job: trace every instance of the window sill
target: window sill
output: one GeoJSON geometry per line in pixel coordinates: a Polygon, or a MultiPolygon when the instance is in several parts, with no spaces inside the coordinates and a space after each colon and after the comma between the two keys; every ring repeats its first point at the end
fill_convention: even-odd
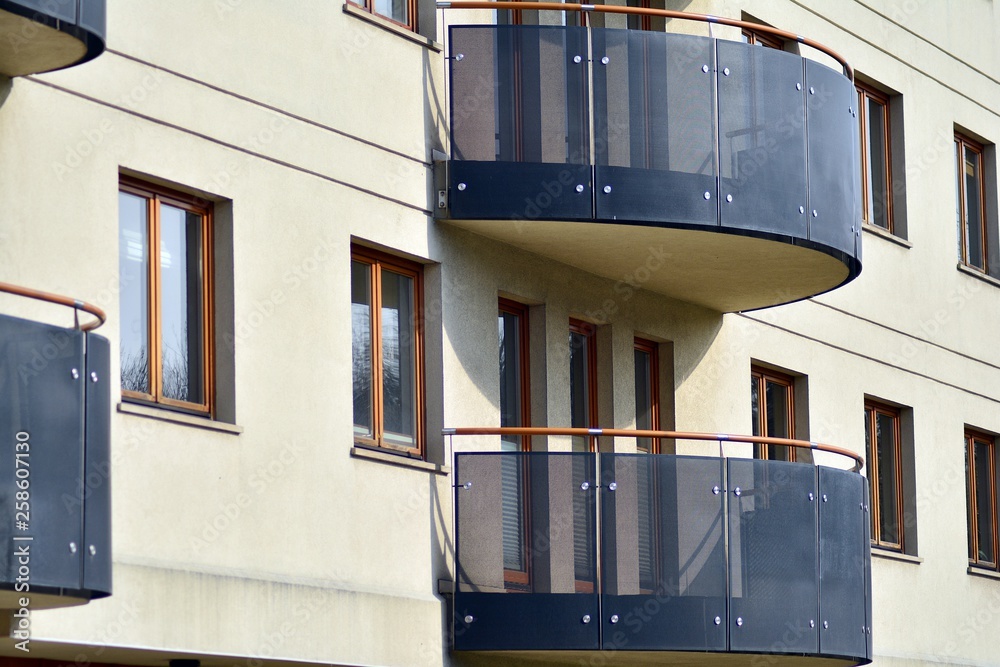
{"type": "Polygon", "coordinates": [[[116,409],[120,413],[155,419],[162,421],[236,435],[242,434],[244,427],[212,420],[208,418],[189,415],[164,409],[124,402],[119,402],[116,409]]]}
{"type": "Polygon", "coordinates": [[[919,564],[923,563],[923,559],[919,557],[914,556],[897,552],[891,551],[874,546],[871,547],[871,555],[874,557],[901,562],[913,564],[919,564]]]}
{"type": "Polygon", "coordinates": [[[1000,573],[995,570],[969,566],[967,572],[969,575],[991,579],[996,580],[1000,580],[1000,573]]]}
{"type": "Polygon", "coordinates": [[[880,227],[866,223],[862,223],[862,229],[866,232],[878,237],[886,240],[907,249],[911,249],[914,245],[907,240],[892,233],[880,227]]]}
{"type": "Polygon", "coordinates": [[[350,453],[351,457],[373,461],[443,475],[450,475],[451,467],[436,464],[400,455],[375,450],[364,447],[355,446],[351,448],[350,453]]]}
{"type": "Polygon", "coordinates": [[[344,13],[368,22],[375,26],[402,37],[422,46],[426,47],[435,52],[440,52],[444,49],[442,44],[410,30],[398,24],[383,18],[349,3],[345,2],[343,9],[344,13]]]}
{"type": "Polygon", "coordinates": [[[961,263],[956,266],[960,272],[983,281],[995,287],[1000,287],[1000,280],[974,269],[972,269],[961,263]]]}

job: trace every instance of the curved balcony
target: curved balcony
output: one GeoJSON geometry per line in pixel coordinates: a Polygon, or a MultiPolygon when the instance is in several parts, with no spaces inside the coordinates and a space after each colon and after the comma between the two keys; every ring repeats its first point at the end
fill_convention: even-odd
{"type": "Polygon", "coordinates": [[[0,314],[0,458],[0,561],[0,609],[16,609],[12,629],[16,627],[19,612],[76,605],[111,594],[110,393],[110,351],[108,340],[91,332],[106,319],[101,309],[68,298],[0,283],[0,291],[47,301],[91,313],[99,319],[70,329],[0,314]]]}
{"type": "MultiPolygon", "coordinates": [[[[857,471],[807,463],[711,456],[598,453],[493,451],[455,454],[455,530],[456,556],[453,616],[455,657],[463,664],[546,663],[627,665],[648,664],[696,666],[781,664],[864,665],[872,659],[868,485],[857,471]]],[[[831,459],[826,447],[798,441],[686,433],[579,429],[450,429],[445,434],[563,435],[667,438],[681,450],[693,440],[741,441],[809,448],[815,461],[831,459]]]]}
{"type": "MultiPolygon", "coordinates": [[[[527,25],[456,25],[449,32],[451,155],[438,165],[439,219],[591,272],[723,312],[756,309],[806,298],[841,286],[860,274],[861,258],[856,151],[856,93],[850,76],[797,54],[708,37],[622,29],[527,25]]],[[[736,24],[742,22],[666,11],[597,5],[591,11],[652,14],[736,24]]],[[[539,7],[539,3],[441,2],[446,7],[539,7]]],[[[552,7],[590,7],[541,3],[552,7]]]]}
{"type": "Polygon", "coordinates": [[[0,0],[0,74],[10,77],[46,72],[81,64],[95,58],[104,51],[106,38],[106,0],[0,0]]]}

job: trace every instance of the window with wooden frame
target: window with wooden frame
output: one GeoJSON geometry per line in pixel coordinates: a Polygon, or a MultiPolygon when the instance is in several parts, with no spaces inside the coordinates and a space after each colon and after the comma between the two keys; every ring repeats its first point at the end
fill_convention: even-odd
{"type": "MultiPolygon", "coordinates": [[[[571,428],[594,428],[599,425],[597,418],[598,412],[596,370],[597,362],[596,339],[596,326],[579,320],[570,319],[569,330],[571,428]]],[[[596,437],[573,436],[572,441],[573,452],[596,451],[596,437]]]]}
{"type": "Polygon", "coordinates": [[[857,83],[861,153],[861,183],[863,220],[868,224],[879,227],[894,234],[892,200],[892,173],[890,143],[891,138],[890,125],[890,100],[888,96],[872,87],[857,83]]]}
{"type": "Polygon", "coordinates": [[[742,38],[743,42],[752,45],[759,45],[767,48],[771,48],[779,50],[784,50],[784,40],[777,36],[772,34],[751,29],[752,28],[743,28],[742,33],[742,38]]]}
{"type": "Polygon", "coordinates": [[[422,268],[420,264],[358,246],[352,246],[351,268],[354,437],[356,444],[383,448],[416,457],[423,456],[424,429],[422,317],[422,268]]]}
{"type": "Polygon", "coordinates": [[[870,490],[871,538],[873,546],[904,552],[904,532],[903,459],[900,411],[892,406],[872,401],[865,401],[865,432],[867,460],[867,472],[870,490]]]}
{"type": "MultiPolygon", "coordinates": [[[[500,389],[500,427],[530,426],[530,389],[528,347],[528,307],[512,300],[500,298],[498,312],[498,338],[500,389]]],[[[513,591],[530,591],[530,566],[528,555],[530,524],[528,489],[528,456],[504,456],[501,460],[503,554],[505,589],[513,591]]],[[[531,448],[530,436],[504,436],[501,440],[501,450],[511,452],[528,452],[531,448]]]]}
{"type": "Polygon", "coordinates": [[[998,542],[997,474],[995,437],[974,431],[965,431],[966,455],[968,524],[969,548],[969,560],[971,565],[995,570],[999,567],[997,554],[1000,547],[998,542]]]}
{"type": "MultiPolygon", "coordinates": [[[[634,344],[636,430],[660,430],[659,405],[659,385],[658,378],[659,370],[658,347],[654,342],[635,337],[634,344]]],[[[636,438],[637,452],[659,454],[659,439],[647,438],[636,438]]]]}
{"type": "Polygon", "coordinates": [[[119,188],[119,273],[121,287],[120,366],[122,400],[146,403],[202,415],[212,415],[214,396],[212,258],[212,208],[202,200],[186,194],[123,176],[119,188]]]}
{"type": "Polygon", "coordinates": [[[960,260],[965,266],[983,272],[987,272],[987,220],[985,204],[983,146],[969,137],[955,133],[955,149],[957,173],[956,188],[956,217],[959,228],[960,244],[960,260]]]}
{"type": "Polygon", "coordinates": [[[417,31],[417,17],[418,13],[417,0],[357,0],[348,0],[348,3],[415,32],[417,31]]]}
{"type": "MultiPolygon", "coordinates": [[[[751,366],[752,432],[755,437],[793,438],[795,433],[794,420],[795,409],[794,402],[794,378],[788,375],[757,366],[751,366]]],[[[755,449],[755,458],[773,460],[796,461],[796,448],[779,445],[756,444],[755,449]]]]}

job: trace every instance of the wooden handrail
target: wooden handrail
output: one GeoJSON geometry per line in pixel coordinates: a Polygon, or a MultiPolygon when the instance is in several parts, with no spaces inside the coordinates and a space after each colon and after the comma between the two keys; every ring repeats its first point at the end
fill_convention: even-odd
{"type": "Polygon", "coordinates": [[[106,313],[98,307],[83,301],[60,295],[30,288],[23,287],[0,281],[0,292],[6,293],[70,307],[76,310],[81,310],[97,318],[96,320],[77,327],[84,332],[95,330],[106,322],[107,318],[106,313]]]}
{"type": "Polygon", "coordinates": [[[756,32],[777,36],[784,40],[794,41],[808,46],[828,55],[843,66],[846,75],[853,83],[854,79],[854,70],[843,56],[823,44],[797,34],[760,24],[724,17],[671,10],[611,5],[505,0],[438,0],[437,7],[445,9],[495,9],[569,11],[643,15],[710,23],[750,29],[756,32]]]}
{"type": "Polygon", "coordinates": [[[464,428],[443,428],[442,434],[448,436],[482,435],[537,436],[628,437],[642,438],[732,442],[784,446],[825,452],[849,458],[855,462],[854,471],[860,471],[864,466],[864,457],[844,448],[813,442],[786,438],[766,437],[713,433],[620,429],[549,427],[464,427],[464,428]]]}

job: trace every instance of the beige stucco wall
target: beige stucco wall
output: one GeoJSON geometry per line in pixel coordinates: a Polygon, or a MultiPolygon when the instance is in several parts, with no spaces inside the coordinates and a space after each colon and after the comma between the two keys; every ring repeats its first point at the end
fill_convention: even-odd
{"type": "MultiPolygon", "coordinates": [[[[347,14],[340,3],[312,0],[280,4],[258,0],[130,0],[109,6],[109,52],[86,66],[0,85],[0,279],[96,302],[111,315],[102,332],[117,346],[117,180],[120,169],[147,175],[232,203],[235,415],[240,435],[127,414],[113,413],[115,593],[110,599],[34,616],[35,656],[150,663],[192,654],[224,664],[263,656],[284,661],[377,665],[446,665],[445,606],[437,580],[451,578],[451,476],[352,457],[348,261],[352,237],[427,262],[429,447],[436,463],[450,465],[450,445],[434,429],[499,423],[495,312],[498,294],[532,303],[532,330],[536,400],[535,425],[569,424],[567,319],[576,316],[602,325],[601,371],[614,380],[602,406],[602,425],[631,427],[632,335],[673,343],[674,400],[677,430],[748,433],[750,359],[809,376],[809,438],[862,452],[865,394],[913,408],[919,562],[874,558],[876,665],[995,665],[1000,581],[967,575],[963,426],[1000,432],[1000,357],[991,333],[1000,330],[1000,287],[956,270],[952,133],[955,124],[996,142],[1000,101],[993,3],[975,1],[794,2],[789,0],[668,2],[668,7],[732,16],[743,12],[834,46],[863,74],[903,94],[909,247],[866,232],[863,275],[849,286],[806,303],[725,316],[644,292],[432,220],[431,150],[446,148],[446,104],[442,53],[347,14]]],[[[69,323],[60,310],[1,297],[1,311],[69,323]]],[[[455,450],[497,447],[486,438],[454,441],[455,450]]],[[[683,442],[679,451],[705,453],[703,446],[683,442]]]]}

